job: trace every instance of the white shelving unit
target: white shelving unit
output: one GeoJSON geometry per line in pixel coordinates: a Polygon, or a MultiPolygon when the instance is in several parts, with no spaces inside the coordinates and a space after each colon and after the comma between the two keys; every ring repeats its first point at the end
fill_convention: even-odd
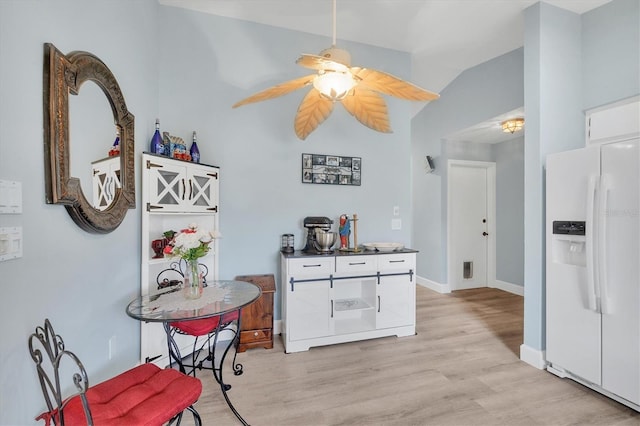
{"type": "MultiPolygon", "coordinates": [[[[142,157],[142,239],[141,295],[154,295],[163,290],[158,289],[157,277],[162,271],[171,268],[173,260],[166,258],[154,258],[155,253],[152,247],[152,241],[163,238],[163,233],[170,230],[178,231],[193,223],[206,230],[218,231],[219,193],[219,185],[220,171],[218,167],[186,162],[152,154],[144,153],[142,157]]],[[[153,362],[162,367],[168,364],[168,352],[165,332],[161,323],[141,323],[141,362],[153,362]]],[[[216,280],[218,276],[218,240],[213,240],[209,253],[198,261],[208,270],[206,281],[216,280]]],[[[193,341],[191,337],[179,335],[175,338],[183,355],[190,352],[193,341]]]]}

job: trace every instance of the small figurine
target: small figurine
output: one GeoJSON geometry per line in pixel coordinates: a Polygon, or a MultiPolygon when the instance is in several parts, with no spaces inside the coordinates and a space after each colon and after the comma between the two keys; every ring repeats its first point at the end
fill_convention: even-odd
{"type": "Polygon", "coordinates": [[[120,140],[119,131],[118,133],[117,131],[115,140],[111,148],[108,153],[109,158],[110,157],[117,156],[120,154],[120,146],[119,144],[120,140]]]}
{"type": "Polygon", "coordinates": [[[350,228],[350,221],[347,215],[345,214],[340,216],[339,228],[339,232],[341,244],[341,249],[347,249],[349,244],[350,228]]]}

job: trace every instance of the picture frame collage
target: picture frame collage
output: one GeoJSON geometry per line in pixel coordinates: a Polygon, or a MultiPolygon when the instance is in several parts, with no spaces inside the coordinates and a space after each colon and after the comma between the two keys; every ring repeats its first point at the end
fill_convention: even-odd
{"type": "Polygon", "coordinates": [[[317,184],[323,184],[353,186],[361,186],[361,172],[362,162],[361,157],[351,157],[332,155],[302,153],[302,183],[317,184]]]}

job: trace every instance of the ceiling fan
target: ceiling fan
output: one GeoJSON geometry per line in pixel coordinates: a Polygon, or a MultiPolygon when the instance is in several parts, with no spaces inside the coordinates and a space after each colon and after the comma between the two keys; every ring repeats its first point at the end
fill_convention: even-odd
{"type": "Polygon", "coordinates": [[[306,86],[313,86],[305,96],[298,108],[294,123],[294,129],[297,136],[303,140],[323,122],[329,117],[336,102],[342,103],[346,110],[365,126],[377,131],[387,133],[391,132],[386,103],[380,93],[402,99],[417,101],[431,101],[439,98],[439,94],[428,91],[384,72],[366,68],[352,67],[350,55],[347,51],[336,47],[336,0],[333,0],[333,42],[331,47],[324,50],[318,55],[304,54],[295,62],[303,67],[317,71],[316,73],[285,82],[264,90],[234,104],[233,108],[252,103],[279,97],[306,86]]]}

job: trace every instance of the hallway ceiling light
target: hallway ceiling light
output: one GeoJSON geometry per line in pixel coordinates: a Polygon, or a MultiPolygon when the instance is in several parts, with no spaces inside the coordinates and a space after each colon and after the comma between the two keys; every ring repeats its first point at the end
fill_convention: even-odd
{"type": "Polygon", "coordinates": [[[516,119],[507,120],[501,123],[502,128],[504,133],[509,133],[513,134],[514,132],[522,130],[524,126],[524,118],[514,118],[516,119]]]}
{"type": "Polygon", "coordinates": [[[417,101],[429,101],[438,99],[440,95],[423,89],[389,74],[376,70],[351,66],[349,52],[336,47],[336,0],[333,0],[333,43],[331,47],[322,51],[319,55],[304,54],[295,62],[318,73],[291,80],[264,90],[234,104],[234,108],[247,104],[266,100],[281,96],[303,87],[312,85],[311,89],[301,102],[294,121],[295,134],[303,140],[323,122],[331,113],[336,102],[342,103],[346,110],[365,126],[377,131],[387,133],[391,132],[386,104],[383,98],[377,92],[402,99],[417,101]]]}

